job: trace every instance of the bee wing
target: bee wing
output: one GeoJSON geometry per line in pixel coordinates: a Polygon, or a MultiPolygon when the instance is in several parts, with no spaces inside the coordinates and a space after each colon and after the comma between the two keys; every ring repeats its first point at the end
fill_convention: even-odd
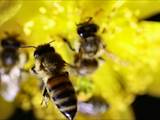
{"type": "Polygon", "coordinates": [[[53,58],[52,54],[47,54],[45,57],[44,62],[43,60],[42,65],[43,69],[48,70],[46,71],[51,72],[55,70],[56,68],[56,66],[54,62],[54,58],[53,58]]]}
{"type": "MultiPolygon", "coordinates": [[[[130,63],[127,61],[123,60],[119,57],[113,53],[109,50],[107,48],[105,44],[103,43],[100,44],[101,51],[99,53],[100,55],[104,53],[107,57],[108,58],[115,62],[116,63],[121,65],[125,67],[129,65],[130,63]]],[[[98,56],[99,56],[99,55],[98,54],[98,56]]],[[[101,59],[101,58],[100,57],[100,59],[101,59]]]]}
{"type": "Polygon", "coordinates": [[[106,102],[105,100],[100,97],[92,96],[93,97],[89,99],[89,100],[85,102],[80,102],[79,100],[78,105],[78,111],[81,113],[93,116],[102,114],[103,113],[107,111],[109,106],[106,102]]]}
{"type": "Polygon", "coordinates": [[[10,101],[14,101],[15,98],[20,89],[20,85],[22,81],[26,80],[28,75],[28,72],[23,72],[18,66],[14,66],[10,71],[9,73],[5,73],[3,68],[2,70],[1,68],[0,73],[0,78],[1,82],[0,86],[1,84],[0,89],[1,87],[0,92],[1,96],[7,101],[12,102],[10,101]]]}
{"type": "Polygon", "coordinates": [[[23,52],[19,54],[19,62],[18,66],[21,68],[23,68],[25,63],[27,63],[29,57],[28,53],[24,52],[23,52]]]}
{"type": "Polygon", "coordinates": [[[112,52],[107,49],[105,49],[105,53],[107,57],[114,61],[114,62],[119,64],[125,67],[129,65],[129,62],[127,61],[125,61],[120,58],[116,55],[112,53],[112,52]]]}
{"type": "Polygon", "coordinates": [[[10,102],[14,100],[19,90],[19,72],[15,71],[18,73],[14,74],[16,73],[12,74],[14,73],[10,74],[12,73],[8,74],[1,74],[1,77],[0,75],[1,79],[1,88],[0,93],[1,95],[5,100],[10,102]]]}

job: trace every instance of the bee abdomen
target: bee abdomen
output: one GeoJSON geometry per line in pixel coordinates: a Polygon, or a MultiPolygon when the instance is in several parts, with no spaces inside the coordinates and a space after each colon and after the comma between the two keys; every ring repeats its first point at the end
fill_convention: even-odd
{"type": "Polygon", "coordinates": [[[74,117],[77,111],[77,100],[73,86],[69,80],[68,74],[67,72],[62,74],[57,77],[50,78],[47,83],[49,88],[49,90],[51,94],[51,96],[56,105],[59,109],[69,120],[73,120],[74,117]]]}

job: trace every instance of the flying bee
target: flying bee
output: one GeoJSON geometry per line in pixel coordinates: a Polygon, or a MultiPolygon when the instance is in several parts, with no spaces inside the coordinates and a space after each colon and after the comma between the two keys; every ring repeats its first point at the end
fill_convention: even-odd
{"type": "Polygon", "coordinates": [[[7,101],[13,101],[17,94],[19,90],[19,86],[23,76],[22,77],[23,67],[24,65],[27,61],[27,53],[20,51],[19,49],[22,44],[24,44],[17,39],[18,35],[9,35],[7,32],[7,37],[3,38],[0,42],[1,43],[0,56],[0,91],[1,96],[7,101]]]}
{"type": "Polygon", "coordinates": [[[97,116],[106,112],[109,107],[108,103],[105,101],[103,97],[97,96],[92,96],[89,100],[81,102],[80,100],[78,103],[78,112],[88,115],[95,116],[97,116]]]}
{"type": "Polygon", "coordinates": [[[44,84],[43,97],[44,99],[42,100],[48,100],[45,98],[47,98],[53,101],[56,105],[62,114],[69,120],[73,120],[77,111],[77,100],[76,96],[75,91],[71,82],[69,79],[69,75],[67,71],[64,70],[65,64],[65,62],[60,55],[56,52],[54,48],[50,46],[51,41],[50,43],[42,45],[37,46],[39,47],[29,46],[37,49],[34,52],[35,64],[32,68],[32,71],[36,74],[42,79],[44,84]]]}

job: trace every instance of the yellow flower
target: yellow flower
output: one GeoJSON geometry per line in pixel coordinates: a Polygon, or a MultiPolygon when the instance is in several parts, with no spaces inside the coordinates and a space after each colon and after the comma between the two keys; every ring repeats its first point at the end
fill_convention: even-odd
{"type": "MultiPolygon", "coordinates": [[[[94,82],[94,86],[90,86],[88,82],[82,84],[76,83],[77,77],[71,75],[71,79],[75,86],[77,88],[89,86],[92,89],[86,89],[90,92],[88,96],[83,95],[83,98],[87,98],[94,94],[103,96],[110,106],[106,112],[100,117],[106,119],[130,119],[128,120],[135,119],[130,105],[135,99],[136,95],[148,93],[159,96],[159,87],[155,87],[157,82],[159,85],[159,67],[160,57],[158,52],[160,51],[160,38],[159,33],[160,25],[159,23],[145,22],[138,22],[139,19],[147,14],[139,8],[137,8],[133,5],[139,5],[142,3],[125,1],[103,1],[81,0],[78,1],[74,0],[67,1],[63,0],[55,1],[48,0],[30,1],[15,0],[14,2],[9,1],[5,2],[2,0],[0,6],[0,32],[2,37],[5,30],[14,33],[19,33],[19,36],[22,41],[26,42],[26,44],[35,46],[49,42],[53,39],[56,41],[52,43],[57,52],[61,54],[65,61],[72,63],[73,61],[73,54],[58,36],[61,35],[69,39],[72,45],[77,44],[78,36],[76,32],[76,24],[86,21],[89,17],[93,17],[93,21],[101,27],[98,33],[101,37],[103,42],[107,45],[107,49],[117,56],[116,60],[112,60],[108,57],[104,56],[106,60],[97,70],[96,72],[88,77],[83,78],[89,80],[90,78],[94,82]],[[127,64],[121,64],[121,61],[127,64]],[[2,8],[5,8],[2,12],[2,8]],[[86,86],[80,86],[86,84],[86,86]]],[[[25,110],[33,109],[35,116],[39,119],[44,119],[65,118],[60,113],[53,103],[49,102],[48,108],[42,108],[40,104],[42,99],[42,96],[40,88],[40,80],[31,75],[29,79],[22,83],[20,92],[17,97],[15,102],[17,106],[25,110]]],[[[26,64],[25,69],[30,69],[33,63],[33,53],[34,49],[28,49],[25,51],[29,52],[29,62],[26,64]]],[[[78,113],[76,117],[77,120],[92,119],[93,116],[86,116],[78,113]]],[[[148,6],[149,2],[143,3],[146,10],[150,10],[144,5],[148,6]]],[[[155,11],[159,10],[157,7],[155,11]]]]}

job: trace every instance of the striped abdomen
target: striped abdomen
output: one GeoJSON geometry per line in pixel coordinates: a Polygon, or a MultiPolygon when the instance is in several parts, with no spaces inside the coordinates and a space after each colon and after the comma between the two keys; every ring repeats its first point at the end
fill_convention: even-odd
{"type": "Polygon", "coordinates": [[[69,120],[73,120],[74,117],[77,111],[77,100],[76,96],[75,91],[72,84],[69,79],[68,73],[66,72],[64,73],[63,73],[55,77],[51,77],[47,82],[48,88],[50,92],[51,97],[52,98],[56,105],[59,109],[69,120]]]}

